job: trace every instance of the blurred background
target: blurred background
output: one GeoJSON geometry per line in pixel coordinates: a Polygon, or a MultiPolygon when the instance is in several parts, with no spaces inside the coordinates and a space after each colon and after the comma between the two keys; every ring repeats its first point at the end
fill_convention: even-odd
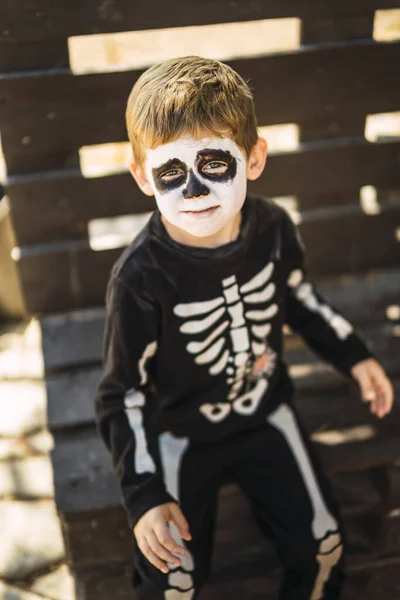
{"type": "MultiPolygon", "coordinates": [[[[295,19],[254,1],[242,10],[237,2],[201,3],[196,10],[187,2],[158,11],[137,3],[135,16],[122,1],[89,2],[87,10],[61,6],[53,10],[38,0],[25,7],[19,1],[0,10],[0,133],[3,149],[0,160],[0,365],[0,600],[65,600],[130,598],[129,578],[131,535],[126,526],[110,462],[94,431],[92,397],[100,372],[104,289],[111,264],[144,224],[154,208],[152,200],[140,194],[126,170],[130,154],[123,123],[125,103],[131,86],[143,69],[165,58],[195,54],[227,61],[247,79],[255,94],[261,134],[268,140],[270,155],[263,178],[251,189],[283,205],[300,228],[309,254],[309,269],[323,293],[355,323],[398,386],[400,337],[400,162],[400,8],[389,2],[339,2],[337,8],[308,9],[295,19]]],[[[317,443],[345,509],[351,549],[351,576],[346,598],[400,599],[400,447],[396,416],[379,426],[358,403],[357,391],[317,358],[287,329],[287,359],[299,393],[299,402],[311,434],[317,443]]],[[[246,508],[235,487],[228,484],[222,492],[215,559],[216,574],[203,598],[211,600],[226,595],[254,600],[276,597],[275,577],[279,569],[275,556],[255,532],[246,508]]]]}

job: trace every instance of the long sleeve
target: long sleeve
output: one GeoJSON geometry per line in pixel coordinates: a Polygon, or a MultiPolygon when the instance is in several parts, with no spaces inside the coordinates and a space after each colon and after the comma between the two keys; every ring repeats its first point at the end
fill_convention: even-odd
{"type": "Polygon", "coordinates": [[[166,492],[161,472],[157,465],[156,456],[157,438],[146,412],[146,399],[151,390],[149,371],[151,371],[151,360],[157,349],[157,335],[159,320],[159,314],[154,305],[141,294],[133,293],[117,277],[112,277],[108,284],[106,300],[106,322],[103,346],[103,376],[98,386],[95,401],[96,426],[102,439],[111,454],[114,467],[120,483],[123,504],[126,510],[129,524],[132,528],[142,515],[152,507],[175,500],[166,492]]]}
{"type": "Polygon", "coordinates": [[[330,363],[340,372],[347,377],[351,377],[351,368],[360,361],[374,356],[362,339],[355,331],[353,327],[337,309],[328,303],[318,291],[313,283],[308,280],[304,264],[304,246],[297,228],[287,213],[284,217],[283,230],[283,252],[289,261],[290,271],[287,283],[287,289],[285,305],[286,323],[303,338],[307,345],[313,350],[324,360],[330,363]]]}

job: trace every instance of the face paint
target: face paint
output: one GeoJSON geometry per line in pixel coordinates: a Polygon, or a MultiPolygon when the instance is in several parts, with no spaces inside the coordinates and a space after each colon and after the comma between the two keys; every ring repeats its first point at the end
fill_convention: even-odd
{"type": "Polygon", "coordinates": [[[200,237],[210,236],[218,232],[236,216],[244,203],[247,187],[246,167],[247,163],[246,156],[233,140],[229,138],[212,137],[200,139],[184,136],[172,142],[147,150],[145,164],[145,173],[153,188],[158,208],[167,221],[193,236],[200,237]]]}

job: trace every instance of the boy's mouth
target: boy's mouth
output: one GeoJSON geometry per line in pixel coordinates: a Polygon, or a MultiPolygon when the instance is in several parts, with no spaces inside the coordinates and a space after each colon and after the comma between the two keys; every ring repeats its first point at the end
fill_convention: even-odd
{"type": "Polygon", "coordinates": [[[184,211],[182,211],[184,214],[192,216],[195,218],[207,217],[214,213],[219,207],[218,204],[217,206],[213,206],[202,210],[184,211]]]}

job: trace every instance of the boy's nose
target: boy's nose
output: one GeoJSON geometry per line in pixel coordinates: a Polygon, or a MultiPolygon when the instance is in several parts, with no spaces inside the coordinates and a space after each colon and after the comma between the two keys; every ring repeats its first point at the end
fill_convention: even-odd
{"type": "Polygon", "coordinates": [[[190,168],[188,182],[186,187],[182,192],[185,199],[190,198],[205,196],[209,194],[210,192],[209,188],[202,183],[195,175],[190,168]]]}

